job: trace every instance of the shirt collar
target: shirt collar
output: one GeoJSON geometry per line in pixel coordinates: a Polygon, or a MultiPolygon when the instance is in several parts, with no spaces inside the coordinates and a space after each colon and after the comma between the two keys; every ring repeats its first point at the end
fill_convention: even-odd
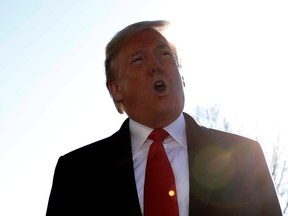
{"type": "MultiPolygon", "coordinates": [[[[131,136],[132,152],[135,153],[143,144],[146,140],[149,135],[152,131],[153,129],[139,123],[135,121],[130,118],[129,121],[129,127],[131,136]]],[[[173,122],[169,125],[165,127],[164,128],[176,142],[183,146],[187,146],[185,120],[182,112],[179,117],[173,122]]]]}
{"type": "Polygon", "coordinates": [[[187,146],[186,135],[186,126],[184,116],[181,112],[181,115],[173,122],[169,125],[163,128],[171,135],[171,136],[174,140],[180,144],[180,145],[187,146]]]}

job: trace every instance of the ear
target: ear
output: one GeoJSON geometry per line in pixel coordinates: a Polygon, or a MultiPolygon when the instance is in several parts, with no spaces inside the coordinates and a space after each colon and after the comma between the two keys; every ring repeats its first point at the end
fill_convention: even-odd
{"type": "Polygon", "coordinates": [[[123,100],[123,96],[122,91],[119,85],[116,81],[112,80],[108,82],[107,85],[108,88],[111,96],[112,96],[113,100],[117,102],[121,102],[123,100]]]}
{"type": "Polygon", "coordinates": [[[185,85],[184,76],[181,76],[183,85],[185,88],[185,85]]]}

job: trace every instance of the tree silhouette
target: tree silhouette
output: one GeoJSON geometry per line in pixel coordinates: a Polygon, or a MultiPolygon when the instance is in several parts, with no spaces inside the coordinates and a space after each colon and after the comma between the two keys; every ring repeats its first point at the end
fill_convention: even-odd
{"type": "MultiPolygon", "coordinates": [[[[285,151],[285,145],[281,141],[281,137],[280,132],[272,144],[268,145],[270,149],[264,150],[266,157],[267,163],[270,170],[271,175],[274,181],[275,186],[280,202],[282,208],[283,214],[288,216],[288,164],[287,159],[284,153],[285,151]],[[272,154],[268,154],[268,152],[272,152],[272,154]]],[[[197,106],[194,113],[196,121],[200,124],[206,127],[225,131],[235,133],[242,135],[240,125],[232,127],[231,123],[225,117],[221,111],[221,107],[217,105],[207,107],[203,107],[197,106]]],[[[261,140],[261,137],[255,134],[255,140],[261,140]]]]}

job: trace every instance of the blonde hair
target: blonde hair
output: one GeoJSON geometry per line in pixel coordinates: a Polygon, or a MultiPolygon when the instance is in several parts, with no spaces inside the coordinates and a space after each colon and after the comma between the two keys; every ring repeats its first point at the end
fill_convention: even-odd
{"type": "MultiPolygon", "coordinates": [[[[118,112],[122,114],[124,112],[124,108],[121,103],[115,101],[108,87],[109,80],[110,81],[114,79],[117,72],[115,66],[115,60],[124,43],[128,41],[134,34],[148,29],[153,29],[157,31],[162,34],[162,33],[170,23],[168,21],[162,20],[157,20],[155,21],[144,21],[135,23],[128,26],[123,29],[116,34],[110,41],[106,46],[105,53],[106,57],[105,62],[106,86],[108,88],[109,92],[113,99],[116,108],[118,112]]],[[[179,66],[178,61],[177,55],[176,48],[171,44],[178,66],[179,66]]]]}

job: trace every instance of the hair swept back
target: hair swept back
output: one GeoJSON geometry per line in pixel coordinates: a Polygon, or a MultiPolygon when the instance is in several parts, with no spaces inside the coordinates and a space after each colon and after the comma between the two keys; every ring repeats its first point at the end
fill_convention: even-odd
{"type": "MultiPolygon", "coordinates": [[[[110,81],[114,79],[117,72],[115,66],[115,60],[120,50],[126,41],[130,38],[136,33],[143,31],[147,29],[153,29],[161,33],[162,33],[170,23],[169,21],[163,20],[156,20],[154,21],[143,21],[131,24],[115,34],[114,36],[106,46],[105,51],[106,56],[105,63],[106,87],[108,88],[109,92],[113,99],[113,100],[118,112],[122,114],[124,112],[124,108],[121,103],[115,101],[108,87],[109,80],[110,81]]],[[[177,55],[175,47],[173,45],[173,48],[177,63],[178,63],[177,55]]]]}

